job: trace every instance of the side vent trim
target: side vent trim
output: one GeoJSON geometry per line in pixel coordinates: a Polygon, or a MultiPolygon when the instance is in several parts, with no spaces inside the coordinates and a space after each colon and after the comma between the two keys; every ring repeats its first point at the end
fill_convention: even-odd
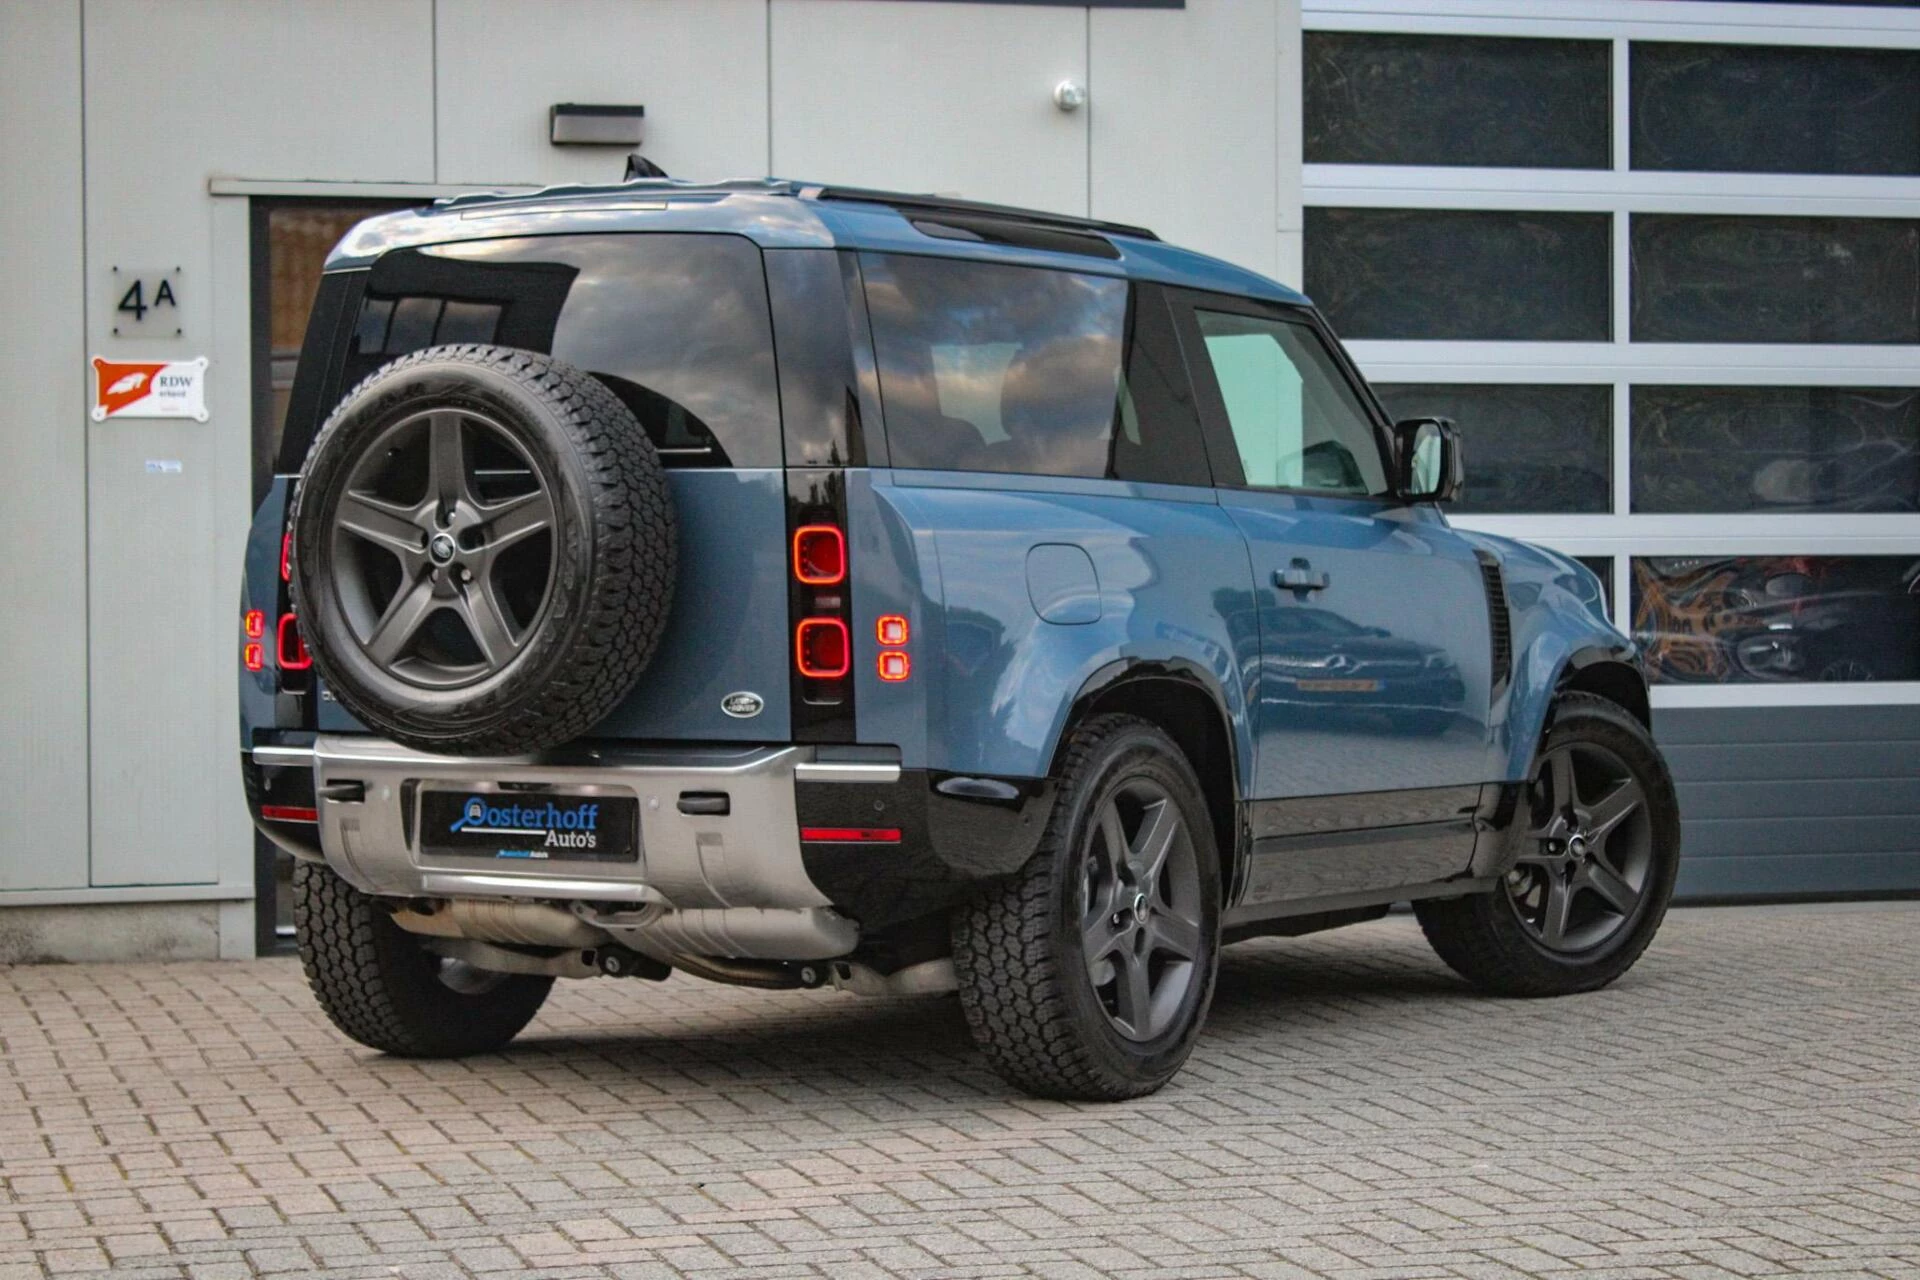
{"type": "Polygon", "coordinates": [[[1506,692],[1511,680],[1513,660],[1511,614],[1500,563],[1494,555],[1484,550],[1476,550],[1475,554],[1480,566],[1490,625],[1491,671],[1491,698],[1496,701],[1506,692]]]}

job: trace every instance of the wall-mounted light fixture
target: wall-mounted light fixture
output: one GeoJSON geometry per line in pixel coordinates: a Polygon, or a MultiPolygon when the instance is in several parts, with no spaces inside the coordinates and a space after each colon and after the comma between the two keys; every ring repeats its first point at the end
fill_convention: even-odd
{"type": "Polygon", "coordinates": [[[599,145],[637,147],[640,143],[644,105],[622,105],[559,103],[550,107],[550,142],[555,145],[599,145]]]}

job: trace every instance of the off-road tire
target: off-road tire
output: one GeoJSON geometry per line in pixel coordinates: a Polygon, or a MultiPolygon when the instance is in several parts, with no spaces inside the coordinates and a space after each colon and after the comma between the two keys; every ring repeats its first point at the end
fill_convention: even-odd
{"type": "Polygon", "coordinates": [[[524,350],[465,344],[429,348],[397,359],[372,374],[344,398],[313,441],[293,503],[292,599],[316,668],[347,711],[387,737],[424,750],[455,754],[516,754],[564,743],[590,730],[623,700],[651,659],[667,624],[678,570],[675,514],[660,457],[633,413],[599,380],[557,359],[524,350]],[[360,457],[392,423],[425,410],[466,406],[483,410],[507,428],[544,470],[553,490],[555,552],[548,606],[510,665],[468,688],[426,691],[409,685],[377,664],[356,638],[330,582],[333,513],[360,457]]]}
{"type": "MultiPolygon", "coordinates": [[[[1549,997],[1592,991],[1612,983],[1632,967],[1655,937],[1671,898],[1679,863],[1681,835],[1678,804],[1671,775],[1648,730],[1630,713],[1612,701],[1585,693],[1568,693],[1556,700],[1538,755],[1570,742],[1589,741],[1606,747],[1626,763],[1641,786],[1652,830],[1654,859],[1640,903],[1621,931],[1588,953],[1568,955],[1545,950],[1521,924],[1504,887],[1470,897],[1417,901],[1413,907],[1426,937],[1439,957],[1459,975],[1487,992],[1518,997],[1549,997]]],[[[1515,822],[1526,823],[1524,807],[1515,822]]]]}
{"type": "Polygon", "coordinates": [[[484,991],[457,991],[440,979],[441,959],[425,949],[420,938],[400,928],[373,898],[360,892],[324,865],[303,861],[295,865],[292,884],[296,938],[308,983],[325,1013],[338,1029],[361,1044],[391,1055],[425,1058],[450,1058],[497,1050],[512,1040],[533,1018],[549,992],[553,978],[528,975],[501,975],[484,991]]]}
{"type": "Polygon", "coordinates": [[[1152,1093],[1167,1083],[1185,1062],[1200,1031],[1213,994],[1219,951],[1220,874],[1217,847],[1207,805],[1190,764],[1175,743],[1151,722],[1112,713],[1091,719],[1072,736],[1059,773],[1056,800],[1036,852],[1021,872],[954,911],[952,941],[959,997],[971,1034],[994,1070],[1010,1083],[1039,1097],[1094,1101],[1120,1100],[1152,1093]],[[1181,811],[1197,856],[1204,904],[1204,959],[1177,1022],[1157,1039],[1143,1043],[1126,1040],[1111,1028],[1089,981],[1072,889],[1088,821],[1110,789],[1134,774],[1143,774],[1165,789],[1181,811]]]}

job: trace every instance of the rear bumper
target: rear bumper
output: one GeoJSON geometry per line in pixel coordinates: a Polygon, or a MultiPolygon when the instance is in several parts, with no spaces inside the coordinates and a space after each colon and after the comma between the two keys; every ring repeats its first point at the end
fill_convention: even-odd
{"type": "Polygon", "coordinates": [[[898,780],[899,767],[819,765],[811,747],[676,748],[670,752],[612,748],[584,751],[570,759],[519,757],[477,758],[436,756],[373,737],[321,734],[310,747],[256,747],[255,765],[311,770],[319,848],[332,869],[366,893],[395,897],[525,897],[665,905],[683,909],[719,907],[801,908],[831,905],[805,874],[793,793],[796,776],[898,780]],[[418,796],[429,787],[515,798],[550,790],[636,799],[640,822],[638,863],[557,861],[536,866],[433,853],[421,847],[418,796]],[[725,794],[726,814],[681,812],[682,796],[725,794]]]}
{"type": "MultiPolygon", "coordinates": [[[[953,779],[874,760],[821,759],[815,746],[580,747],[536,757],[471,758],[430,755],[373,736],[320,734],[308,745],[256,745],[246,763],[255,818],[264,832],[298,856],[319,857],[363,893],[398,899],[529,899],[600,905],[594,911],[670,913],[693,929],[731,931],[775,913],[801,913],[799,934],[820,933],[809,958],[824,958],[836,940],[943,910],[985,880],[1016,870],[1032,852],[1052,797],[1045,784],[953,779]],[[545,790],[634,799],[639,809],[638,862],[528,861],[451,855],[422,848],[419,795],[429,787],[522,801],[545,790]],[[311,803],[316,822],[305,827],[265,818],[261,801],[289,794],[311,803]],[[800,838],[811,827],[897,830],[897,839],[872,844],[800,838]],[[689,812],[718,794],[726,797],[726,813],[689,812]]],[[[735,941],[733,955],[754,955],[749,942],[735,941]]]]}

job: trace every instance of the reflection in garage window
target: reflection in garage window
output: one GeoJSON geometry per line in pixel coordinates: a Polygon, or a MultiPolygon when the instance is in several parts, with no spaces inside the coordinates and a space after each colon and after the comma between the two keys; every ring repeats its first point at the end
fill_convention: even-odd
{"type": "Polygon", "coordinates": [[[1633,510],[1658,513],[1785,512],[1911,512],[1920,509],[1920,388],[1642,386],[1631,391],[1633,510]]]}
{"type": "Polygon", "coordinates": [[[1611,45],[1608,41],[1311,31],[1304,34],[1303,93],[1305,159],[1310,163],[1374,164],[1603,169],[1611,167],[1611,45]]]}
{"type": "Polygon", "coordinates": [[[1632,561],[1634,632],[1644,651],[1651,679],[1670,683],[1721,683],[1912,680],[1920,677],[1920,556],[1637,557],[1632,561]]]}
{"type": "Polygon", "coordinates": [[[1741,172],[1900,175],[1920,173],[1920,50],[1807,48],[1635,41],[1631,54],[1632,165],[1636,169],[1741,172]]]}
{"type": "Polygon", "coordinates": [[[1610,266],[1612,247],[1610,215],[1605,213],[1312,207],[1305,210],[1304,271],[1306,290],[1345,339],[1608,341],[1611,337],[1610,266]]]}
{"type": "Polygon", "coordinates": [[[1604,513],[1611,508],[1612,387],[1604,385],[1452,384],[1376,383],[1374,388],[1393,419],[1438,415],[1453,419],[1461,431],[1468,483],[1452,509],[1460,513],[1604,513]]]}
{"type": "Polygon", "coordinates": [[[1634,342],[1920,344],[1920,220],[1899,218],[1799,217],[1636,213],[1631,216],[1631,337],[1634,342]]]}

